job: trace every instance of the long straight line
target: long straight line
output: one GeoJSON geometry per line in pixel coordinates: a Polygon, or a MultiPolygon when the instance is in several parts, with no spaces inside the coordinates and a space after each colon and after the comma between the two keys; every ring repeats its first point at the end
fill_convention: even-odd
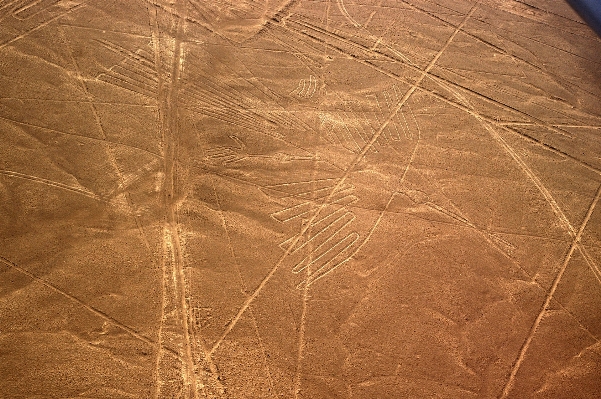
{"type": "MultiPolygon", "coordinates": [[[[309,240],[305,243],[310,247],[308,256],[309,258],[306,268],[306,283],[304,284],[302,298],[302,309],[299,323],[298,336],[297,358],[295,376],[293,381],[294,393],[294,399],[298,399],[301,392],[302,384],[302,368],[306,345],[305,339],[307,314],[309,310],[309,298],[310,280],[312,272],[311,269],[311,258],[313,257],[314,245],[312,240],[309,240]]],[[[311,185],[315,190],[317,188],[315,180],[317,172],[317,163],[313,161],[313,171],[312,175],[313,181],[311,185]]],[[[307,231],[309,237],[311,234],[312,222],[308,227],[307,231]]],[[[314,190],[312,197],[318,192],[314,190]]]]}
{"type": "MultiPolygon", "coordinates": [[[[430,73],[429,77],[438,84],[446,87],[450,85],[468,92],[485,101],[490,102],[505,109],[518,113],[534,121],[532,125],[545,127],[561,135],[566,135],[566,132],[560,128],[568,126],[554,125],[550,125],[524,112],[493,99],[473,90],[430,73]]],[[[573,160],[583,166],[600,174],[601,172],[598,168],[572,155],[567,154],[548,144],[525,133],[513,129],[506,126],[501,127],[534,142],[559,155],[573,160]]],[[[356,61],[365,65],[391,78],[399,81],[403,83],[410,83],[405,79],[396,74],[381,67],[367,60],[362,59],[335,46],[329,45],[333,49],[347,56],[351,57],[356,61]]],[[[421,87],[417,89],[470,114],[476,116],[477,112],[450,100],[432,90],[421,87]]],[[[479,116],[496,126],[502,126],[499,122],[487,117],[481,115],[479,116]]],[[[411,63],[404,62],[407,66],[417,71],[420,71],[419,67],[411,63]]],[[[465,31],[462,32],[481,41],[483,40],[465,31]]],[[[305,36],[315,39],[314,37],[302,31],[305,36]]],[[[377,54],[386,56],[387,55],[376,52],[377,54]]],[[[444,21],[448,25],[455,26],[444,21]]],[[[485,44],[489,45],[491,44],[485,41],[485,44]]],[[[418,8],[415,8],[420,11],[424,11],[418,8]]],[[[365,50],[374,51],[366,48],[365,50]]],[[[329,44],[325,43],[326,47],[329,44]]],[[[355,44],[360,47],[364,47],[359,45],[355,44]]],[[[289,30],[293,31],[290,27],[289,30]]]]}
{"type": "MultiPolygon", "coordinates": [[[[81,69],[74,55],[74,52],[65,36],[63,28],[59,28],[59,32],[67,44],[71,60],[76,72],[76,77],[79,82],[82,89],[89,101],[89,109],[91,110],[100,135],[101,140],[104,145],[106,154],[108,159],[115,170],[122,190],[126,192],[125,180],[109,141],[95,103],[82,74],[81,69]]],[[[134,205],[129,194],[125,192],[123,195],[128,206],[130,214],[134,221],[142,242],[150,252],[150,245],[142,225],[134,209],[134,205]]]]}
{"type": "Polygon", "coordinates": [[[0,257],[0,262],[39,283],[53,291],[78,304],[87,310],[114,325],[120,328],[137,339],[152,346],[157,346],[157,343],[135,331],[134,329],[122,323],[105,313],[99,310],[80,299],[63,290],[46,280],[23,268],[18,266],[4,257],[0,257]]]}
{"type": "Polygon", "coordinates": [[[176,21],[174,49],[172,62],[171,79],[163,104],[165,110],[163,118],[163,137],[165,164],[165,181],[164,190],[165,218],[164,231],[169,233],[164,235],[163,239],[168,241],[167,246],[171,248],[177,302],[179,302],[184,342],[184,383],[189,387],[185,390],[184,397],[198,399],[197,380],[194,365],[194,360],[190,334],[188,305],[186,295],[186,278],[184,270],[182,249],[179,237],[178,226],[175,207],[175,200],[176,189],[175,184],[177,169],[177,136],[178,128],[177,107],[179,84],[183,64],[184,52],[182,38],[184,34],[185,18],[187,4],[175,5],[185,9],[175,17],[176,21]]]}
{"type": "MultiPolygon", "coordinates": [[[[239,261],[234,249],[228,227],[226,218],[221,205],[215,184],[215,178],[213,178],[212,183],[214,195],[217,203],[217,207],[222,220],[223,228],[226,235],[231,256],[234,262],[241,289],[246,293],[247,287],[242,275],[239,261]]],[[[264,344],[260,334],[257,321],[251,308],[250,313],[251,317],[259,345],[260,346],[267,375],[272,396],[276,397],[277,393],[274,387],[273,381],[264,344]]],[[[212,372],[217,376],[217,368],[214,366],[210,357],[206,355],[207,351],[203,344],[204,352],[212,372]]]]}
{"type": "Polygon", "coordinates": [[[532,325],[528,335],[512,368],[510,376],[505,385],[499,399],[505,399],[509,394],[515,383],[516,376],[525,358],[527,352],[530,346],[534,336],[553,298],[553,296],[565,272],[574,252],[578,246],[582,235],[593,212],[597,203],[601,196],[601,185],[600,185],[584,219],[577,233],[572,242],[568,252],[556,276],[537,317],[532,325]]]}
{"type": "MultiPolygon", "coordinates": [[[[159,101],[164,85],[162,77],[160,51],[160,33],[158,23],[158,17],[157,8],[148,6],[149,18],[149,23],[154,54],[154,63],[158,81],[157,84],[157,95],[158,131],[161,142],[160,146],[164,146],[163,111],[159,101]]],[[[161,260],[161,308],[159,326],[157,335],[159,344],[162,345],[163,339],[165,319],[165,309],[167,305],[167,261],[166,256],[167,252],[166,243],[163,237],[162,249],[163,253],[161,260]]],[[[153,399],[160,399],[162,386],[164,383],[161,378],[161,369],[162,353],[160,345],[156,355],[155,364],[155,386],[153,399]]],[[[165,154],[163,150],[163,159],[165,154]]]]}
{"type": "Polygon", "coordinates": [[[444,45],[431,61],[414,84],[409,89],[389,116],[382,124],[362,150],[356,157],[346,170],[325,201],[314,214],[292,243],[261,282],[250,296],[245,301],[234,318],[230,322],[222,335],[213,346],[209,354],[214,352],[232,330],[253,301],[255,300],[266,285],[279,268],[297,242],[305,233],[310,227],[312,223],[320,213],[329,203],[334,195],[342,186],[352,171],[359,163],[373,146],[387,126],[401,109],[418,87],[441,56],[475,11],[481,0],[478,0],[472,7],[461,23],[447,40],[444,45]]]}

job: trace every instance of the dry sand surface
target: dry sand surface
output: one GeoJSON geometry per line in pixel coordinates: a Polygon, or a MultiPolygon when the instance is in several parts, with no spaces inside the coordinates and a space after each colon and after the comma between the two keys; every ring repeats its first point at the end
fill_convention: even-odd
{"type": "Polygon", "coordinates": [[[0,399],[246,398],[446,398],[601,398],[601,41],[561,0],[0,0],[0,399]]]}

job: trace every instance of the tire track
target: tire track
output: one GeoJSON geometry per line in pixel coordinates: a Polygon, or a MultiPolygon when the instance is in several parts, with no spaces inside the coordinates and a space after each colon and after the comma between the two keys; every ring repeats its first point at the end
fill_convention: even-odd
{"type": "MultiPolygon", "coordinates": [[[[178,136],[178,101],[179,81],[185,57],[183,36],[185,32],[186,16],[186,5],[181,1],[175,4],[178,14],[172,14],[175,25],[174,29],[175,33],[170,75],[170,80],[166,82],[159,80],[159,99],[161,130],[163,143],[165,176],[162,194],[162,200],[164,208],[163,243],[164,252],[163,257],[163,277],[166,278],[166,269],[172,269],[172,285],[174,289],[175,301],[180,317],[183,338],[182,373],[184,388],[183,394],[186,399],[192,398],[199,399],[193,351],[190,334],[190,323],[187,300],[187,288],[183,257],[179,234],[177,215],[177,182],[178,162],[177,158],[178,136]]],[[[160,49],[155,41],[155,52],[160,49]]],[[[164,280],[164,287],[168,283],[164,280]]]]}

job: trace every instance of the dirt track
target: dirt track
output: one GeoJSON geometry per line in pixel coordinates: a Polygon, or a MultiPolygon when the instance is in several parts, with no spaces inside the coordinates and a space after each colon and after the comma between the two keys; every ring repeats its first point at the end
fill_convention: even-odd
{"type": "Polygon", "coordinates": [[[502,398],[593,398],[601,393],[601,101],[601,41],[564,2],[553,0],[286,0],[185,0],[0,0],[0,398],[174,398],[189,399],[212,398],[502,398]]]}

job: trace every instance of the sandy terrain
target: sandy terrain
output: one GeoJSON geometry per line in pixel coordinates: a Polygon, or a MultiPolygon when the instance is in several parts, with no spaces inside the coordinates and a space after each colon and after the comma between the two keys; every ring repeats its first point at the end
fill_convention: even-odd
{"type": "Polygon", "coordinates": [[[567,399],[601,397],[601,53],[601,41],[562,0],[0,0],[0,398],[162,398],[356,398],[468,398],[567,399]]]}

